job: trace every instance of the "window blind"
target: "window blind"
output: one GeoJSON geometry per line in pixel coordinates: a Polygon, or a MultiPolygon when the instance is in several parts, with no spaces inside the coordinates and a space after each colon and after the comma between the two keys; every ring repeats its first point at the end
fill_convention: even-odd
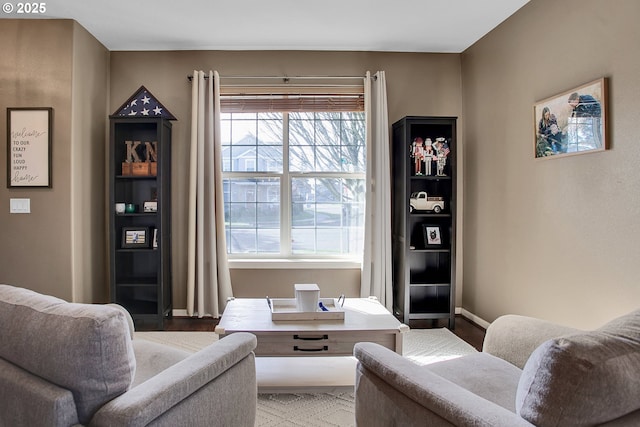
{"type": "Polygon", "coordinates": [[[363,85],[358,86],[324,86],[320,87],[300,86],[286,87],[252,87],[222,86],[220,100],[222,113],[291,112],[343,112],[364,111],[364,100],[363,85]]]}

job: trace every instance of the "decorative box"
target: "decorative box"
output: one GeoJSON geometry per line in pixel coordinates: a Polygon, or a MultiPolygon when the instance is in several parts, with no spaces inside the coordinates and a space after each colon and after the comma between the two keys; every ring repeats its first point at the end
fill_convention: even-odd
{"type": "Polygon", "coordinates": [[[295,284],[294,286],[296,302],[297,306],[297,310],[301,312],[314,312],[318,310],[318,306],[320,290],[317,284],[295,284]]]}
{"type": "Polygon", "coordinates": [[[150,175],[150,163],[148,162],[133,162],[131,163],[131,167],[132,175],[135,176],[146,176],[150,175]]]}

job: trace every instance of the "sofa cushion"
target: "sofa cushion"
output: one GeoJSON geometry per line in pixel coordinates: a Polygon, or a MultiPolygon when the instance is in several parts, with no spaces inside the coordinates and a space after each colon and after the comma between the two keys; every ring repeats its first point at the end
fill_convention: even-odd
{"type": "Polygon", "coordinates": [[[78,418],[81,423],[87,423],[95,411],[106,402],[121,394],[131,386],[135,373],[135,360],[126,318],[118,309],[102,305],[68,303],[58,298],[42,295],[26,289],[0,284],[0,343],[0,357],[42,378],[71,391],[78,411],[78,418]]]}
{"type": "Polygon", "coordinates": [[[136,362],[136,372],[132,387],[135,387],[170,367],[192,355],[192,353],[165,345],[137,338],[132,341],[136,362]]]}
{"type": "Polygon", "coordinates": [[[528,421],[538,426],[567,425],[577,426],[598,424],[615,419],[640,408],[640,323],[640,310],[613,320],[595,331],[578,333],[547,341],[534,351],[524,367],[516,395],[516,409],[518,414],[528,421]]]}
{"type": "Polygon", "coordinates": [[[515,413],[515,395],[522,372],[519,368],[504,360],[486,353],[479,352],[473,354],[425,365],[424,368],[429,370],[469,391],[510,411],[515,413]]]}

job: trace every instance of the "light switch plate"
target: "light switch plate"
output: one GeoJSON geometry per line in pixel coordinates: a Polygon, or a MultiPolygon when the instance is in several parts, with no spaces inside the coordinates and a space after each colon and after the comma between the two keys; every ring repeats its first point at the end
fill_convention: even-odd
{"type": "Polygon", "coordinates": [[[30,200],[29,198],[23,199],[11,198],[10,201],[10,213],[30,213],[30,200]]]}

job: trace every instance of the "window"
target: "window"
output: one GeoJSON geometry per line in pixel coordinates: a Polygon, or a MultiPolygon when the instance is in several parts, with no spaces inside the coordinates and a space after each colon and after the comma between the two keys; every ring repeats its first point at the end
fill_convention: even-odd
{"type": "Polygon", "coordinates": [[[235,112],[222,102],[221,126],[223,163],[223,178],[227,249],[232,258],[252,257],[286,258],[324,258],[354,256],[361,253],[363,240],[366,159],[365,136],[365,116],[363,111],[279,111],[235,112]]]}

